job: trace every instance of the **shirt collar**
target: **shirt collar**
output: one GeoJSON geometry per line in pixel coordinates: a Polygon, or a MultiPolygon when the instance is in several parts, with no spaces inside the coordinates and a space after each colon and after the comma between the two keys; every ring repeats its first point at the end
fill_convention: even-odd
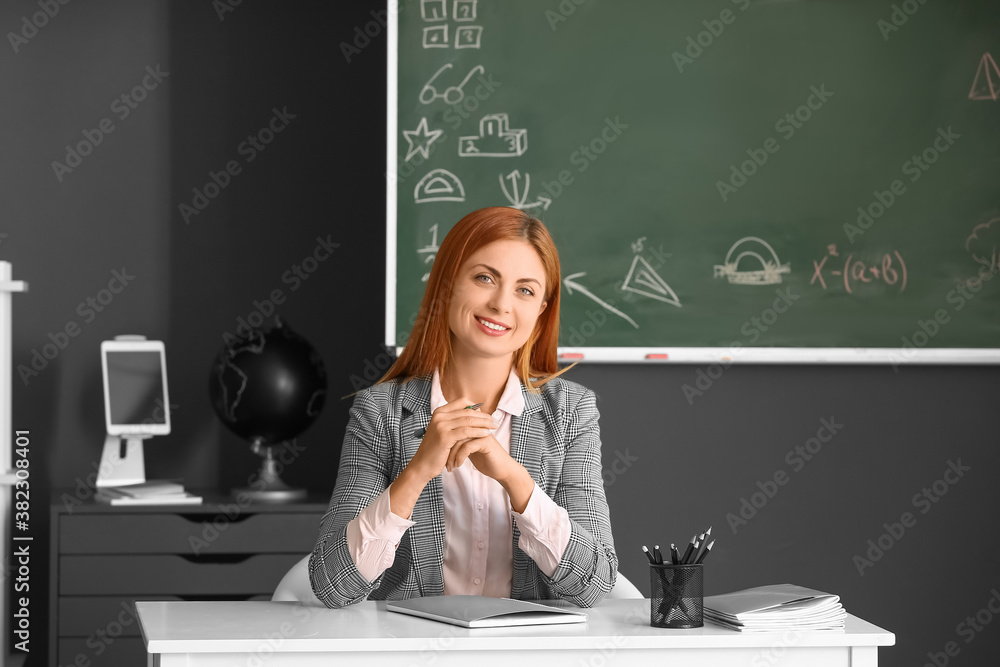
{"type": "MultiPolygon", "coordinates": [[[[497,409],[512,415],[521,415],[525,405],[521,387],[521,383],[516,373],[512,368],[508,377],[507,383],[498,403],[497,409]]],[[[430,407],[432,412],[447,403],[441,389],[439,371],[435,369],[432,378],[430,401],[430,407]]]]}

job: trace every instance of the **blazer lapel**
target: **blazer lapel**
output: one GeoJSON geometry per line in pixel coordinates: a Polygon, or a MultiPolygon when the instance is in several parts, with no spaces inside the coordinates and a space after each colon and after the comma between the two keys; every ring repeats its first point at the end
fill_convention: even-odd
{"type": "MultiPolygon", "coordinates": [[[[421,596],[443,595],[443,553],[445,537],[443,496],[441,476],[437,476],[429,482],[419,497],[410,518],[417,523],[406,532],[412,533],[411,544],[421,546],[412,548],[413,569],[421,596]]],[[[422,431],[426,429],[431,417],[430,404],[431,380],[429,376],[412,379],[404,383],[401,398],[402,413],[400,423],[401,468],[394,473],[398,476],[404,466],[408,464],[418,450],[422,437],[422,431]]]]}
{"type": "MultiPolygon", "coordinates": [[[[522,383],[521,389],[524,400],[524,409],[521,415],[512,416],[511,429],[510,456],[525,468],[536,483],[542,486],[541,453],[541,444],[545,438],[544,423],[544,402],[539,394],[528,393],[522,383]]],[[[536,566],[529,556],[519,548],[520,532],[515,520],[512,534],[513,544],[513,567],[511,587],[511,597],[516,599],[540,597],[540,591],[535,590],[537,578],[534,573],[536,566]]]]}

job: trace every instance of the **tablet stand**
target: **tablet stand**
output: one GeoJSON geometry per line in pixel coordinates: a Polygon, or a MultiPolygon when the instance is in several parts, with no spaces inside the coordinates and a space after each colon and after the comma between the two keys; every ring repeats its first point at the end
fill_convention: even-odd
{"type": "Polygon", "coordinates": [[[138,435],[120,436],[108,434],[105,441],[96,483],[96,487],[112,487],[144,483],[146,479],[144,469],[143,439],[151,437],[147,435],[138,435]]]}

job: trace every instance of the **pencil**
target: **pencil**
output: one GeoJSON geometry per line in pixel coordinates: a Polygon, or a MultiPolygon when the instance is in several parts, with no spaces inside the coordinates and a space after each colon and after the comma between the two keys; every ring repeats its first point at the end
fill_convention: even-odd
{"type": "Polygon", "coordinates": [[[697,536],[693,536],[681,560],[681,564],[686,564],[691,554],[695,547],[697,536]]]}

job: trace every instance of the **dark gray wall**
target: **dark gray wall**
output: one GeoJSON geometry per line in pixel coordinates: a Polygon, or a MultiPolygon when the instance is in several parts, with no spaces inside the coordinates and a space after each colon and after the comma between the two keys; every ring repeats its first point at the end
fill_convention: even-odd
{"type": "MultiPolygon", "coordinates": [[[[207,401],[207,373],[222,337],[276,288],[287,298],[278,311],[320,350],[329,372],[331,398],[318,422],[299,439],[307,449],[285,472],[286,480],[326,495],[332,487],[349,403],[337,399],[382,351],[384,275],[384,32],[347,64],[338,46],[370,21],[380,3],[242,3],[220,19],[211,3],[101,1],[67,5],[14,54],[12,47],[0,58],[0,80],[5,81],[0,168],[2,203],[0,258],[14,262],[15,277],[31,282],[31,293],[15,296],[14,364],[30,364],[32,352],[72,321],[81,331],[27,386],[15,373],[14,428],[32,430],[32,527],[41,563],[47,563],[47,493],[85,478],[99,457],[103,434],[98,343],[119,333],[141,333],[167,342],[175,431],[145,447],[151,477],[183,476],[189,486],[227,488],[245,483],[258,464],[243,443],[219,425],[207,401]],[[50,165],[106,116],[116,129],[60,183],[50,165]],[[177,208],[231,159],[243,169],[188,225],[177,208]],[[159,65],[170,74],[122,121],[110,108],[111,101],[141,81],[146,67],[159,65]],[[296,117],[252,163],[238,152],[240,143],[284,107],[296,117]],[[89,323],[76,306],[105,287],[113,270],[124,267],[137,278],[89,323]],[[281,276],[312,252],[319,236],[341,246],[295,291],[281,276]]],[[[680,542],[711,524],[718,541],[706,572],[708,592],[787,581],[840,593],[849,611],[896,632],[898,646],[880,651],[885,665],[920,665],[953,640],[959,652],[951,664],[981,664],[1000,653],[1000,619],[977,630],[958,625],[981,610],[1000,587],[995,562],[1000,543],[993,514],[1000,504],[995,407],[1000,395],[996,368],[951,367],[737,366],[727,369],[690,405],[681,391],[705,366],[604,366],[576,367],[569,376],[597,391],[600,401],[608,489],[622,573],[649,591],[640,544],[680,542]],[[907,511],[915,521],[862,576],[853,560],[907,511]],[[913,497],[942,478],[951,460],[969,468],[934,505],[913,497]],[[844,426],[807,461],[794,452],[816,435],[823,418],[844,426]],[[788,478],[764,504],[757,485],[783,471],[788,478]],[[745,524],[736,523],[743,497],[762,505],[745,524]]],[[[0,27],[12,31],[39,8],[34,2],[18,0],[0,5],[0,27]]],[[[47,573],[41,564],[32,573],[32,604],[38,619],[46,618],[47,573]]],[[[32,658],[41,660],[46,638],[37,625],[32,658]]]]}

